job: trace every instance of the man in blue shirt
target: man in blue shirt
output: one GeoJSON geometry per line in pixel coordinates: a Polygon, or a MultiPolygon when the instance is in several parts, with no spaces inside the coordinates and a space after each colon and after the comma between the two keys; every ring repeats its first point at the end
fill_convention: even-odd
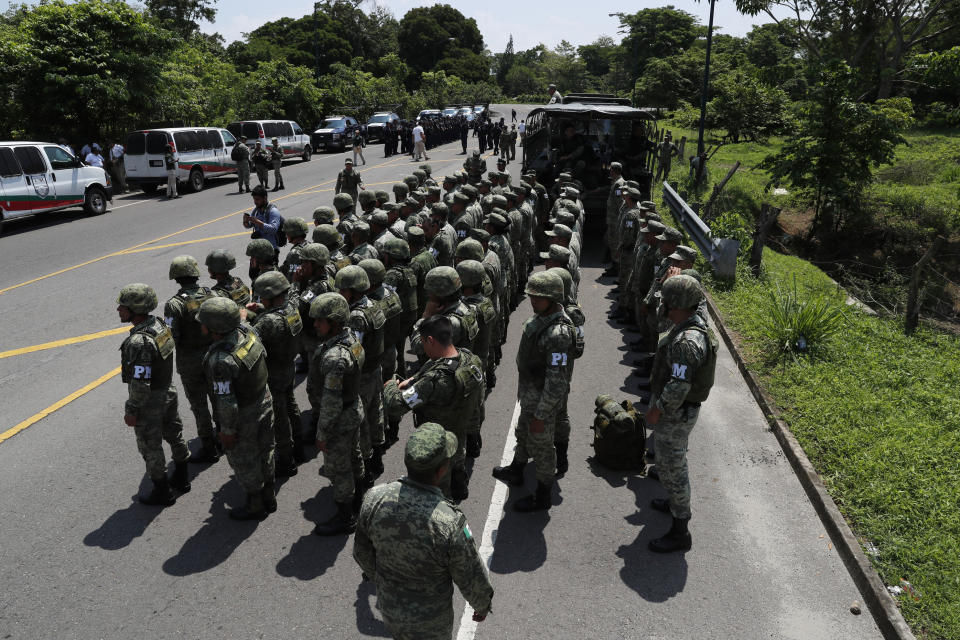
{"type": "Polygon", "coordinates": [[[279,256],[278,239],[277,237],[282,223],[282,218],[279,210],[275,204],[269,203],[266,189],[262,185],[258,185],[252,189],[251,194],[255,206],[251,213],[243,213],[243,227],[254,229],[250,238],[263,238],[269,241],[273,247],[276,255],[279,256]]]}

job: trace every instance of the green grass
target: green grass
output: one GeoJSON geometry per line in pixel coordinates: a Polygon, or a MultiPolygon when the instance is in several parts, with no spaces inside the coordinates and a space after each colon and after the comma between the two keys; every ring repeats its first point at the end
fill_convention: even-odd
{"type": "Polygon", "coordinates": [[[898,598],[906,618],[919,637],[960,640],[960,357],[960,338],[924,328],[912,337],[905,337],[899,319],[872,317],[850,309],[843,329],[827,341],[814,357],[770,361],[761,314],[772,287],[792,287],[795,279],[799,291],[843,298],[842,292],[818,269],[805,261],[765,250],[763,278],[754,280],[743,269],[733,287],[710,287],[725,319],[741,335],[748,364],[757,372],[858,537],[880,550],[871,560],[886,583],[895,586],[902,578],[911,582],[921,595],[917,601],[904,594],[898,598]]]}

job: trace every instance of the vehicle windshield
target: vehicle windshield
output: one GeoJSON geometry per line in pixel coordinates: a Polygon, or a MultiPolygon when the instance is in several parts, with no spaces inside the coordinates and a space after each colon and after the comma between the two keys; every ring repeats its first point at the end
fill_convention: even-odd
{"type": "Polygon", "coordinates": [[[346,125],[345,119],[339,118],[337,119],[328,119],[323,122],[319,128],[323,129],[328,128],[344,128],[346,125]]]}
{"type": "Polygon", "coordinates": [[[387,122],[391,119],[389,115],[373,115],[367,123],[382,123],[387,122]]]}
{"type": "Polygon", "coordinates": [[[448,116],[452,116],[456,114],[458,109],[454,108],[447,108],[443,110],[443,115],[448,116]]]}
{"type": "Polygon", "coordinates": [[[478,113],[482,112],[484,109],[484,107],[482,106],[476,106],[475,108],[474,106],[474,111],[478,113]]]}

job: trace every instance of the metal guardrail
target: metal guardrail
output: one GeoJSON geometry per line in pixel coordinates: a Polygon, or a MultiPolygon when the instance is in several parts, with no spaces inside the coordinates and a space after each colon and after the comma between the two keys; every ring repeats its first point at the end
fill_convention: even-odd
{"type": "Polygon", "coordinates": [[[677,193],[667,182],[663,182],[663,200],[669,207],[673,216],[693,240],[710,265],[716,275],[725,278],[734,279],[736,272],[736,261],[740,243],[736,239],[722,238],[714,238],[710,228],[677,193]]]}

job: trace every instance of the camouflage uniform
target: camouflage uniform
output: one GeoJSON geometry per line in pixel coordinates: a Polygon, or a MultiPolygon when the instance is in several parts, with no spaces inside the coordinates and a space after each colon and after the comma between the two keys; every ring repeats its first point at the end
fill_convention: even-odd
{"type": "Polygon", "coordinates": [[[240,277],[228,275],[228,279],[220,281],[213,285],[212,290],[216,295],[231,299],[241,307],[245,307],[252,299],[250,290],[240,277]]]}
{"type": "Polygon", "coordinates": [[[418,292],[418,281],[416,273],[408,261],[402,256],[409,256],[409,249],[404,241],[397,239],[387,243],[386,251],[390,256],[390,265],[386,272],[384,279],[384,286],[394,291],[399,298],[402,306],[402,311],[397,320],[397,329],[396,340],[394,344],[396,363],[390,374],[384,373],[384,379],[388,379],[395,372],[405,377],[405,363],[404,356],[406,340],[410,334],[417,319],[419,301],[418,292]]]}
{"type": "Polygon", "coordinates": [[[621,194],[621,190],[625,182],[624,178],[621,176],[611,183],[611,184],[606,206],[606,219],[605,238],[608,249],[612,254],[618,241],[616,237],[619,216],[623,201],[621,194]]]}
{"type": "Polygon", "coordinates": [[[269,151],[263,148],[260,142],[257,142],[251,155],[251,159],[258,179],[259,185],[268,189],[269,175],[269,169],[270,155],[269,151]]]}
{"type": "Polygon", "coordinates": [[[269,153],[270,163],[274,172],[274,187],[273,191],[277,191],[285,188],[283,182],[281,171],[283,156],[283,152],[281,146],[275,137],[272,141],[272,146],[268,149],[269,153]]]}
{"type": "Polygon", "coordinates": [[[354,168],[348,173],[344,171],[339,172],[335,188],[335,193],[338,194],[342,193],[350,195],[353,201],[353,205],[350,211],[355,213],[356,209],[356,203],[358,200],[359,188],[362,184],[362,179],[359,173],[354,168]]]}
{"type": "Polygon", "coordinates": [[[413,270],[417,279],[417,318],[422,317],[428,297],[424,290],[424,286],[426,275],[429,271],[438,266],[438,262],[431,252],[424,247],[420,252],[412,256],[410,262],[410,266],[413,270]]]}
{"type": "Polygon", "coordinates": [[[245,142],[240,141],[236,143],[235,148],[231,155],[236,154],[236,164],[237,168],[238,184],[240,192],[245,191],[250,192],[250,149],[245,142]]]}

